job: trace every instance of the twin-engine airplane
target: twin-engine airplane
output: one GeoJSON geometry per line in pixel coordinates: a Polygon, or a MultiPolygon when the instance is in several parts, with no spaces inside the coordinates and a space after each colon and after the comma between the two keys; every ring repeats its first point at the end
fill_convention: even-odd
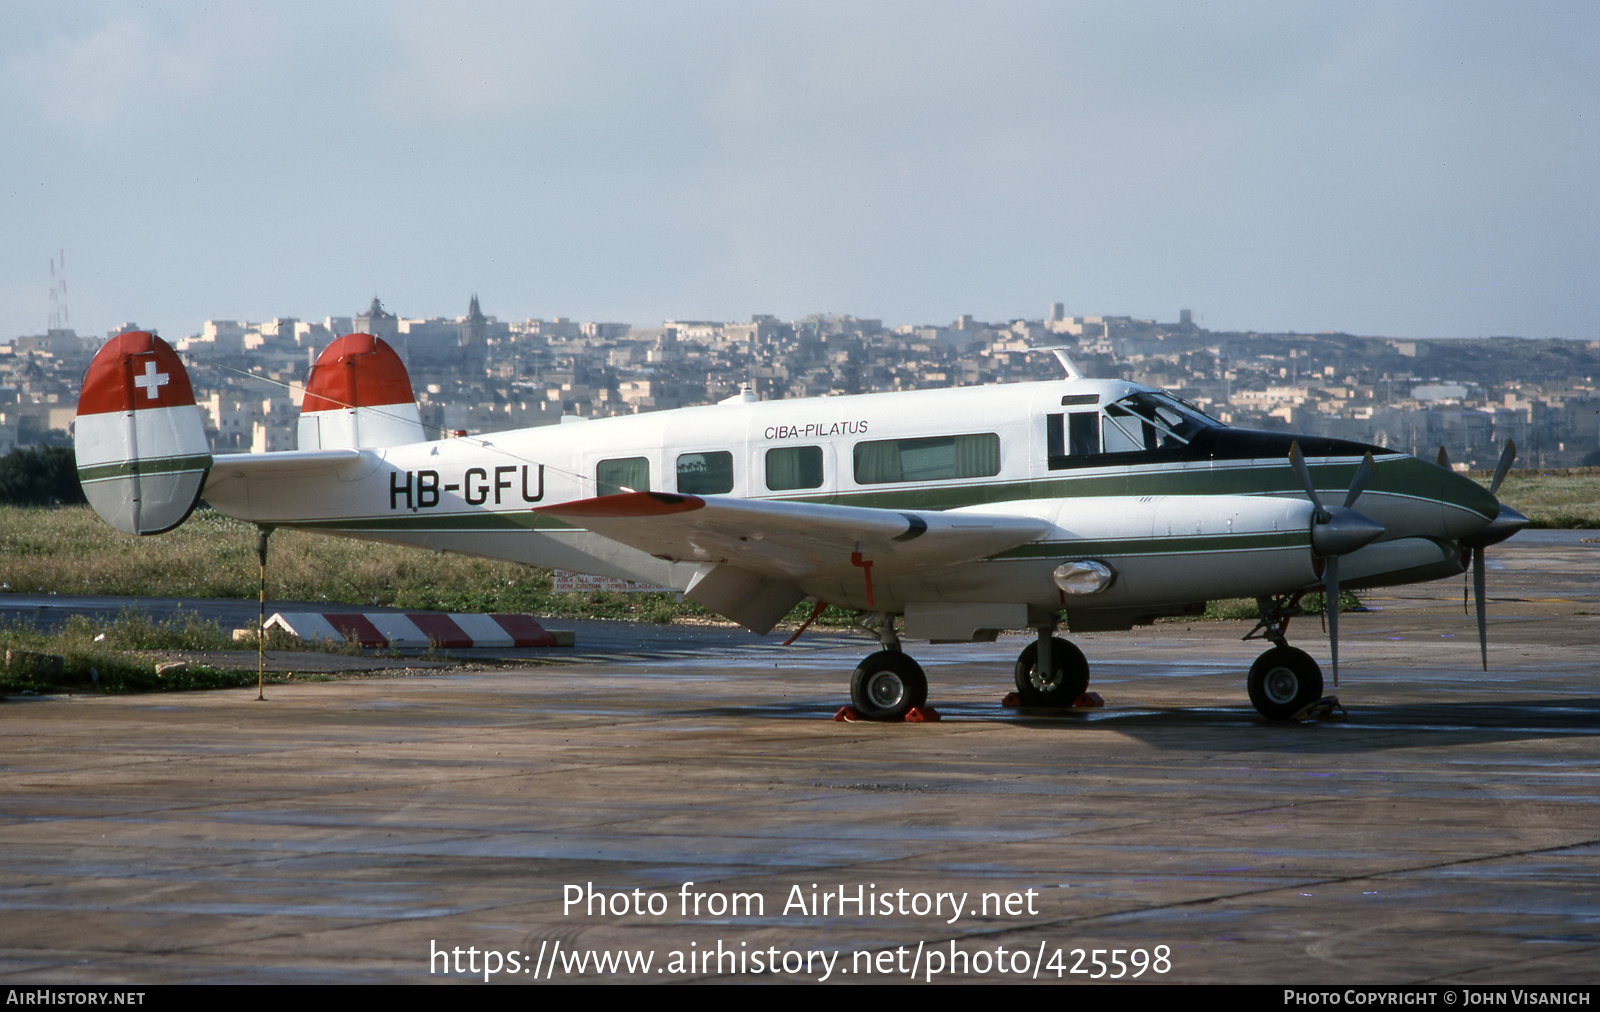
{"type": "MultiPolygon", "coordinates": [[[[74,431],[79,472],[88,501],[113,527],[131,534],[155,534],[181,525],[202,495],[214,508],[265,527],[290,527],[618,577],[665,586],[761,634],[806,598],[860,611],[882,644],[851,675],[851,703],[866,717],[895,720],[926,701],[928,681],[897,635],[935,641],[991,641],[1000,629],[1037,630],[1015,664],[1015,685],[1025,706],[1073,706],[1090,674],[1082,652],[1054,632],[1116,630],[1201,609],[1209,599],[1256,598],[1262,637],[1273,643],[1248,672],[1248,695],[1264,717],[1290,720],[1323,697],[1319,664],[1286,642],[1285,629],[1303,594],[1431,580],[1474,570],[1483,644],[1483,548],[1512,535],[1528,522],[1493,495],[1515,454],[1509,443],[1490,491],[1434,462],[1350,441],[1233,429],[1164,392],[1128,382],[1081,378],[1064,353],[1065,381],[760,402],[749,391],[713,405],[458,438],[426,440],[405,366],[385,342],[365,334],[344,335],[323,352],[308,378],[296,451],[212,456],[184,366],[169,345],[145,332],[127,332],[105,344],[86,372],[74,431]]],[[[1328,609],[1331,655],[1337,684],[1337,607],[1328,609]]]]}

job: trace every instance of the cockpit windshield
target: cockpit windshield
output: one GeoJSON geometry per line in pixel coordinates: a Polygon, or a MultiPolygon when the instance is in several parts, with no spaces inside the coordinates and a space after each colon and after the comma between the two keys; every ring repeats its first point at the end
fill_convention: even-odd
{"type": "Polygon", "coordinates": [[[1132,447],[1154,448],[1160,446],[1188,445],[1203,429],[1219,427],[1220,423],[1206,415],[1199,409],[1166,393],[1141,391],[1130,394],[1106,406],[1107,423],[1120,430],[1132,447]]]}
{"type": "Polygon", "coordinates": [[[1224,427],[1199,408],[1162,391],[1136,391],[1097,408],[1095,395],[1069,395],[1062,398],[1063,413],[1046,413],[1047,452],[1050,469],[1081,467],[1094,462],[1103,455],[1168,451],[1181,451],[1207,430],[1224,427]]]}

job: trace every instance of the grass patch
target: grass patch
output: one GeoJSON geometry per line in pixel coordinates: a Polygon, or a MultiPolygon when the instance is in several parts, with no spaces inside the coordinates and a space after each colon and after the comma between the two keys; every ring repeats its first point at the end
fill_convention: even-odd
{"type": "MultiPolygon", "coordinates": [[[[128,609],[109,623],[98,623],[84,615],[73,615],[55,631],[42,631],[23,621],[0,625],[0,693],[84,691],[109,693],[209,689],[254,685],[258,675],[254,667],[235,669],[193,664],[180,671],[156,672],[158,657],[140,655],[146,652],[254,649],[255,644],[234,642],[230,631],[192,614],[157,621],[137,609],[128,609]]],[[[362,648],[353,642],[305,642],[277,629],[269,631],[266,649],[276,651],[314,651],[362,655],[362,648]]],[[[284,674],[268,674],[268,682],[284,682],[284,674]]]]}
{"type": "MultiPolygon", "coordinates": [[[[556,593],[549,570],[514,563],[281,529],[271,535],[267,591],[269,599],[455,612],[528,613],[560,618],[603,618],[662,623],[686,621],[727,624],[727,620],[672,593],[556,593]]],[[[185,525],[163,535],[139,538],[112,531],[87,507],[29,508],[0,506],[0,592],[90,595],[255,599],[259,593],[255,526],[210,510],[198,510],[185,525]]],[[[852,624],[854,612],[829,606],[814,624],[825,628],[852,624]]],[[[784,621],[795,626],[809,617],[813,605],[802,602],[784,621]]]]}
{"type": "MultiPolygon", "coordinates": [[[[1167,621],[1210,621],[1237,620],[1258,621],[1259,611],[1254,599],[1225,599],[1207,602],[1205,613],[1197,616],[1171,619],[1167,621]]],[[[1299,604],[1305,615],[1319,616],[1325,612],[1325,596],[1319,593],[1306,595],[1299,604]]],[[[1365,611],[1365,606],[1352,591],[1342,590],[1339,596],[1341,613],[1365,611]]]]}
{"type": "MultiPolygon", "coordinates": [[[[723,621],[710,612],[671,593],[554,593],[550,571],[513,563],[280,529],[271,536],[267,592],[270,599],[462,612],[526,612],[559,617],[592,617],[667,622],[682,618],[723,621]]],[[[197,511],[184,526],[160,536],[137,538],[111,531],[88,507],[34,508],[0,507],[0,592],[250,599],[259,595],[255,526],[209,510],[197,511]]]]}
{"type": "Polygon", "coordinates": [[[1511,472],[1500,489],[1499,496],[1506,503],[1529,517],[1533,528],[1562,529],[1600,529],[1600,474],[1566,476],[1542,475],[1535,472],[1511,472]]]}
{"type": "Polygon", "coordinates": [[[0,693],[87,691],[108,693],[210,689],[254,684],[257,672],[190,664],[184,670],[157,674],[155,657],[140,656],[132,651],[232,649],[231,635],[193,615],[157,623],[141,613],[126,612],[110,624],[97,624],[86,616],[74,615],[56,631],[42,631],[22,622],[0,625],[0,693]]]}

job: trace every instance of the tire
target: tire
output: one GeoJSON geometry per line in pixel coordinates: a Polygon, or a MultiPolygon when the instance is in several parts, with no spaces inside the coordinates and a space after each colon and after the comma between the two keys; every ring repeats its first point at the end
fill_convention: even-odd
{"type": "Polygon", "coordinates": [[[1031,643],[1021,651],[1015,666],[1015,683],[1022,705],[1030,707],[1071,707],[1086,690],[1090,679],[1089,667],[1083,653],[1070,641],[1060,638],[1052,638],[1051,657],[1054,670],[1047,675],[1037,671],[1038,642],[1031,643]]]}
{"type": "Polygon", "coordinates": [[[925,705],[927,697],[927,680],[924,671],[913,659],[901,652],[885,650],[870,654],[852,673],[850,688],[852,706],[863,717],[873,720],[893,721],[902,719],[911,708],[925,705]]]}
{"type": "Polygon", "coordinates": [[[1248,694],[1253,705],[1266,719],[1283,721],[1292,719],[1296,713],[1323,696],[1323,676],[1317,663],[1305,652],[1291,647],[1277,647],[1264,652],[1252,665],[1247,682],[1248,694]]]}

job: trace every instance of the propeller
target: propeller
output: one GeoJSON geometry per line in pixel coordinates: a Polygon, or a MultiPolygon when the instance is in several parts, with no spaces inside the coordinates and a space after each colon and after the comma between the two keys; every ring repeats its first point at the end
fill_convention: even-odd
{"type": "Polygon", "coordinates": [[[1375,463],[1370,451],[1366,454],[1353,477],[1341,507],[1326,508],[1319,497],[1304,457],[1296,440],[1290,447],[1290,462],[1315,510],[1311,532],[1313,552],[1323,563],[1324,610],[1328,625],[1334,687],[1338,685],[1339,661],[1338,649],[1339,585],[1339,557],[1371,543],[1386,531],[1377,521],[1352,509],[1375,472],[1375,463]]]}
{"type": "MultiPolygon", "coordinates": [[[[1485,550],[1488,546],[1505,540],[1528,524],[1528,519],[1518,511],[1501,503],[1497,516],[1485,527],[1460,542],[1470,554],[1472,590],[1476,606],[1477,629],[1483,670],[1487,671],[1486,578],[1485,550]]],[[[1489,487],[1490,495],[1496,495],[1517,456],[1514,441],[1508,439],[1501,454],[1489,487]]]]}

